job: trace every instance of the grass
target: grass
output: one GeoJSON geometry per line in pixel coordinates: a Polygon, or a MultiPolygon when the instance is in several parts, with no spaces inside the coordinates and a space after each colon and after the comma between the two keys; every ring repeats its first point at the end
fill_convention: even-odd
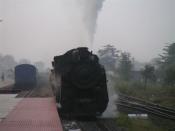
{"type": "MultiPolygon", "coordinates": [[[[118,82],[117,81],[116,88],[117,92],[119,92],[127,95],[136,97],[159,104],[161,105],[170,107],[175,109],[175,87],[163,86],[152,84],[149,85],[145,88],[142,83],[134,82],[126,82],[122,81],[118,82]]],[[[127,115],[125,115],[121,114],[117,119],[117,123],[119,126],[127,128],[130,131],[175,131],[175,122],[170,121],[158,118],[148,119],[133,119],[127,118],[127,115]]]]}
{"type": "Polygon", "coordinates": [[[128,116],[124,114],[120,114],[118,118],[116,120],[117,125],[122,129],[129,131],[170,131],[170,130],[160,127],[154,124],[151,120],[147,119],[132,118],[132,119],[128,117],[128,116]]]}
{"type": "Polygon", "coordinates": [[[159,104],[165,106],[172,107],[170,108],[175,108],[175,87],[162,86],[156,85],[150,85],[145,88],[141,83],[131,82],[118,82],[116,86],[116,91],[127,95],[136,97],[159,104]]]}

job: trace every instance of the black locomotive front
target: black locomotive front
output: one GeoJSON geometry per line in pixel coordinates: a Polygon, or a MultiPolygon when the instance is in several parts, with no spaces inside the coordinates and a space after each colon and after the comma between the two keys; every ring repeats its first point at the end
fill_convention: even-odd
{"type": "Polygon", "coordinates": [[[53,68],[54,66],[54,72],[56,84],[54,88],[56,88],[56,95],[57,100],[61,105],[61,110],[66,113],[69,113],[70,115],[89,116],[95,116],[100,115],[103,113],[107,106],[108,102],[108,97],[106,81],[106,77],[104,67],[99,64],[99,60],[97,56],[88,51],[88,48],[82,47],[80,48],[74,49],[69,51],[63,55],[54,57],[53,68]]]}

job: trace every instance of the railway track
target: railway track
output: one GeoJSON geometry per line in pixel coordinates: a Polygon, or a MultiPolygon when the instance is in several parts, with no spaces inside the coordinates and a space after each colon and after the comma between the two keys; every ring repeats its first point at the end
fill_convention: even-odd
{"type": "Polygon", "coordinates": [[[123,94],[119,94],[119,97],[116,103],[118,107],[122,107],[138,111],[142,113],[146,113],[150,115],[152,115],[163,118],[175,121],[175,109],[169,108],[152,103],[151,102],[145,101],[141,99],[129,96],[127,96],[123,94]]]}
{"type": "Polygon", "coordinates": [[[26,93],[24,97],[29,97],[33,94],[34,90],[35,89],[32,89],[27,92],[26,93]]]}
{"type": "Polygon", "coordinates": [[[0,94],[18,94],[17,97],[30,97],[33,93],[35,89],[36,88],[32,88],[28,90],[24,90],[19,88],[20,89],[16,88],[18,89],[14,88],[15,86],[13,83],[12,85],[8,85],[1,88],[0,89],[0,94]]]}
{"type": "Polygon", "coordinates": [[[35,91],[35,89],[29,89],[31,90],[22,91],[19,93],[18,93],[17,97],[24,97],[25,98],[33,96],[32,95],[35,91]]]}
{"type": "Polygon", "coordinates": [[[76,121],[78,120],[74,121],[62,120],[62,123],[64,131],[117,131],[119,130],[116,123],[115,119],[105,118],[107,119],[103,118],[100,118],[94,121],[76,121]]]}

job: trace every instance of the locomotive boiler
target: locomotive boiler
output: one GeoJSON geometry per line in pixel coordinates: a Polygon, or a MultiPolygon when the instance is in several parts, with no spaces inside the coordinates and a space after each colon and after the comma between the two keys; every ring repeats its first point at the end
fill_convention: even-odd
{"type": "Polygon", "coordinates": [[[87,50],[89,49],[85,47],[81,47],[79,48],[73,49],[60,56],[55,56],[54,59],[52,63],[53,68],[50,79],[51,79],[51,83],[56,100],[59,103],[61,112],[67,114],[74,116],[98,116],[102,114],[105,110],[107,106],[108,102],[108,96],[107,87],[106,76],[104,67],[100,64],[97,55],[96,55],[91,52],[87,50]]]}

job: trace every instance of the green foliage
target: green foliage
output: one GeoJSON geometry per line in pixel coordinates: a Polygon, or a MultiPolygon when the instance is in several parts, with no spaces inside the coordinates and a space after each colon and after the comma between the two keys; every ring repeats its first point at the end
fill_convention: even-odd
{"type": "Polygon", "coordinates": [[[164,52],[161,56],[160,54],[161,58],[161,63],[165,65],[175,64],[175,43],[173,43],[167,46],[166,45],[164,49],[163,50],[164,52]]]}
{"type": "Polygon", "coordinates": [[[173,86],[175,83],[175,64],[171,64],[173,65],[168,66],[165,71],[166,76],[165,77],[165,82],[169,85],[173,86]]]}
{"type": "Polygon", "coordinates": [[[122,79],[122,80],[126,80],[126,81],[130,79],[130,75],[132,67],[132,63],[130,54],[126,52],[122,52],[120,57],[119,72],[122,79]]]}
{"type": "Polygon", "coordinates": [[[106,67],[104,68],[108,71],[113,71],[111,72],[115,73],[115,77],[119,77],[121,79],[126,81],[130,79],[132,66],[133,66],[131,58],[131,56],[128,52],[124,52],[117,50],[114,46],[110,45],[107,45],[105,46],[101,49],[98,51],[98,55],[100,59],[100,63],[106,67]]]}
{"type": "Polygon", "coordinates": [[[150,65],[145,65],[144,70],[141,71],[144,81],[145,86],[146,88],[148,80],[153,81],[157,80],[156,79],[155,73],[155,69],[154,66],[150,65]]]}
{"type": "Polygon", "coordinates": [[[116,91],[127,95],[137,97],[145,100],[154,102],[155,103],[170,107],[175,108],[175,102],[174,104],[175,99],[175,95],[174,97],[175,92],[175,88],[170,86],[165,86],[155,85],[157,84],[147,86],[147,88],[144,88],[144,84],[143,83],[135,82],[128,82],[118,81],[115,87],[116,91]]]}
{"type": "Polygon", "coordinates": [[[119,52],[121,51],[119,51],[112,45],[107,45],[102,48],[104,49],[100,49],[98,52],[98,53],[100,60],[101,64],[104,65],[107,70],[115,70],[115,65],[117,60],[119,56],[119,52]]]}
{"type": "Polygon", "coordinates": [[[175,74],[175,43],[173,43],[169,45],[164,48],[163,51],[164,51],[162,55],[159,56],[161,56],[161,60],[158,62],[160,63],[159,70],[161,73],[163,79],[165,83],[165,84],[170,85],[174,85],[175,83],[175,76],[174,78],[175,74]]]}

